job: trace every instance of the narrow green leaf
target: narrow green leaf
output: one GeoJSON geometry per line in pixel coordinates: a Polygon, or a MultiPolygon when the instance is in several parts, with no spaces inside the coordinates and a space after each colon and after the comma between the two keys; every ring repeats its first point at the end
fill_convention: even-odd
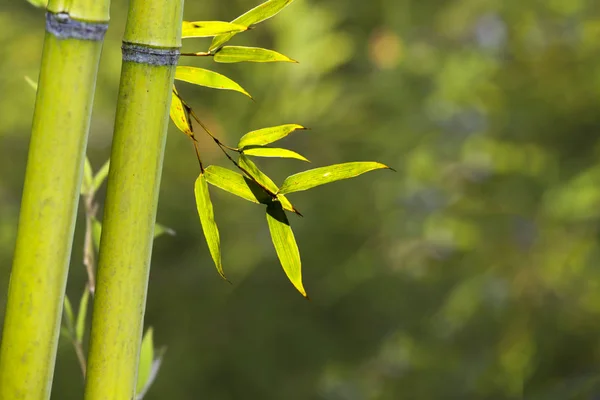
{"type": "Polygon", "coordinates": [[[64,300],[64,313],[66,318],[65,325],[69,332],[72,332],[75,324],[75,322],[73,310],[71,303],[67,295],[65,293],[64,300]]]}
{"type": "MultiPolygon", "coordinates": [[[[232,23],[249,27],[259,23],[272,17],[278,13],[294,0],[270,0],[259,5],[233,20],[232,23]]],[[[228,33],[230,34],[220,35],[214,38],[209,49],[210,53],[216,50],[233,37],[236,33],[228,33]]]]}
{"type": "Polygon", "coordinates": [[[82,342],[83,337],[85,330],[85,325],[88,306],[89,296],[89,291],[86,285],[86,287],[80,301],[77,318],[76,327],[76,338],[78,342],[82,342]]]}
{"type": "Polygon", "coordinates": [[[216,72],[200,68],[187,66],[177,66],[176,69],[175,79],[198,85],[212,88],[236,91],[242,93],[251,98],[251,95],[237,83],[229,78],[216,72]]]}
{"type": "Polygon", "coordinates": [[[297,61],[275,51],[262,48],[238,46],[225,46],[215,53],[214,58],[214,62],[225,63],[250,62],[258,62],[262,63],[267,62],[288,62],[297,63],[297,61]]]}
{"type": "Polygon", "coordinates": [[[235,24],[229,22],[217,21],[199,21],[191,22],[183,21],[182,26],[182,38],[209,37],[230,33],[236,33],[244,31],[248,29],[247,26],[235,24]]]}
{"type": "Polygon", "coordinates": [[[277,199],[281,204],[284,210],[290,211],[299,215],[302,216],[302,215],[292,204],[287,198],[285,195],[281,194],[277,194],[276,197],[277,199]]]}
{"type": "Polygon", "coordinates": [[[307,129],[302,126],[295,124],[286,124],[277,126],[260,129],[246,133],[238,142],[238,148],[243,148],[247,146],[263,146],[272,143],[285,137],[296,130],[302,130],[307,129]]]}
{"type": "Polygon", "coordinates": [[[302,283],[301,263],[299,250],[292,230],[281,204],[274,202],[267,207],[267,220],[272,239],[277,255],[284,270],[287,276],[296,289],[305,297],[308,297],[302,283]]]}
{"type": "Polygon", "coordinates": [[[48,1],[49,0],[27,0],[28,2],[36,7],[43,8],[47,7],[48,1]]]}
{"type": "Polygon", "coordinates": [[[24,77],[24,78],[27,83],[35,90],[37,91],[38,85],[34,80],[27,76],[24,77]]]}
{"type": "Polygon", "coordinates": [[[248,178],[236,172],[229,169],[214,165],[210,165],[205,170],[205,177],[208,183],[228,192],[254,203],[267,203],[271,201],[271,197],[258,185],[248,178]]]}
{"type": "Polygon", "coordinates": [[[206,178],[202,172],[198,177],[195,183],[195,194],[197,209],[204,234],[212,257],[218,272],[223,278],[227,280],[224,274],[221,261],[220,238],[218,228],[214,219],[214,213],[206,178]]]}
{"type": "Polygon", "coordinates": [[[257,147],[245,147],[243,150],[244,155],[263,157],[291,158],[309,162],[305,157],[293,151],[287,149],[279,148],[257,147]]]}
{"type": "Polygon", "coordinates": [[[136,389],[136,394],[141,393],[145,387],[148,381],[151,374],[152,366],[154,357],[153,330],[151,326],[146,332],[143,338],[141,347],[140,352],[140,358],[138,368],[138,373],[136,389]]]}
{"type": "Polygon", "coordinates": [[[163,357],[166,350],[165,348],[162,348],[157,351],[154,351],[154,355],[155,359],[153,360],[149,376],[144,386],[141,391],[137,391],[136,400],[142,400],[148,391],[155,380],[158,374],[158,372],[161,366],[163,357]]]}
{"type": "Polygon", "coordinates": [[[172,229],[163,225],[157,223],[155,224],[154,233],[154,238],[156,238],[163,235],[163,234],[167,234],[171,236],[175,236],[176,232],[172,229]]]}
{"type": "Polygon", "coordinates": [[[92,221],[92,235],[94,246],[97,252],[99,249],[100,241],[101,237],[102,227],[102,223],[95,218],[93,218],[92,221]]]}
{"type": "Polygon", "coordinates": [[[96,174],[93,179],[93,182],[92,187],[94,191],[97,191],[107,177],[109,172],[110,164],[110,160],[107,160],[96,174]]]}
{"type": "Polygon", "coordinates": [[[258,166],[243,154],[241,154],[238,160],[238,164],[253,178],[261,185],[273,194],[276,194],[279,190],[276,184],[265,174],[258,168],[258,166]]]}
{"type": "Polygon", "coordinates": [[[173,86],[172,97],[170,108],[170,117],[178,129],[188,136],[193,137],[192,127],[189,120],[188,115],[184,107],[183,103],[179,97],[175,86],[173,86]]]}
{"type": "Polygon", "coordinates": [[[80,191],[82,195],[86,196],[85,195],[89,194],[91,189],[93,185],[93,174],[91,164],[87,156],[85,157],[84,166],[84,172],[80,191]]]}
{"type": "Polygon", "coordinates": [[[317,186],[340,180],[351,178],[376,169],[389,169],[389,167],[383,164],[375,162],[348,162],[350,163],[337,164],[304,171],[286,178],[281,188],[279,193],[284,194],[306,190],[317,186]]]}
{"type": "Polygon", "coordinates": [[[72,336],[70,331],[64,326],[61,326],[60,332],[62,336],[66,339],[70,341],[72,340],[72,336]]]}

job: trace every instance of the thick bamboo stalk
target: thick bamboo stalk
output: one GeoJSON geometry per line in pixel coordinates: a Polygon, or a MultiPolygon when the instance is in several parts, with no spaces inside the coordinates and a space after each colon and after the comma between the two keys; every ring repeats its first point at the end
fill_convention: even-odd
{"type": "Polygon", "coordinates": [[[63,301],[73,236],[97,71],[104,33],[107,27],[109,2],[95,0],[71,1],[73,14],[65,13],[64,1],[51,1],[48,10],[41,68],[20,213],[16,245],[10,280],[0,353],[0,400],[26,399],[30,400],[49,399],[52,383],[63,301]]]}
{"type": "Polygon", "coordinates": [[[85,400],[114,399],[132,399],[134,395],[141,340],[154,227],[175,67],[179,53],[183,5],[183,0],[131,0],[123,46],[123,62],[104,214],[97,275],[97,284],[93,312],[85,396],[85,400]]]}

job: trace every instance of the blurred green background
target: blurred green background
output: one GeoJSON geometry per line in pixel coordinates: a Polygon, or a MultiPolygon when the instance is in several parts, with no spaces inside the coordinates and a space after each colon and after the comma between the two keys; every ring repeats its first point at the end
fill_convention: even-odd
{"type": "MultiPolygon", "coordinates": [[[[328,400],[463,399],[599,399],[600,382],[600,4],[595,0],[329,0],[297,0],[281,14],[231,42],[272,48],[300,61],[299,65],[217,65],[208,60],[181,59],[184,64],[210,67],[235,79],[256,98],[255,104],[243,96],[179,84],[180,92],[218,136],[233,144],[246,131],[286,123],[300,123],[312,129],[288,137],[284,144],[307,156],[317,166],[355,160],[378,160],[398,169],[397,173],[382,171],[291,196],[305,218],[290,217],[301,250],[306,287],[313,301],[305,302],[289,283],[277,261],[261,207],[213,190],[216,216],[221,231],[225,270],[234,285],[223,283],[212,265],[195,210],[193,184],[199,170],[189,140],[171,125],[157,220],[178,232],[176,236],[158,238],[154,250],[145,323],[154,327],[156,345],[168,347],[163,366],[147,399],[316,399],[328,400]]],[[[37,77],[44,30],[44,13],[23,1],[5,2],[0,10],[0,299],[4,308],[35,96],[23,76],[37,77]]],[[[115,1],[102,57],[88,153],[96,170],[109,155],[120,67],[120,40],[124,27],[126,1],[115,1]]],[[[55,399],[80,399],[83,384],[72,347],[61,338],[53,395],[55,399]]],[[[230,20],[257,4],[257,0],[187,1],[186,20],[230,20]]],[[[70,298],[78,299],[86,279],[82,263],[83,219],[79,217],[68,287],[70,298]]],[[[299,161],[266,160],[260,164],[278,179],[306,167],[299,161]]],[[[202,140],[205,161],[228,165],[212,142],[202,140]]],[[[198,38],[185,43],[184,51],[204,51],[210,42],[198,38]]]]}

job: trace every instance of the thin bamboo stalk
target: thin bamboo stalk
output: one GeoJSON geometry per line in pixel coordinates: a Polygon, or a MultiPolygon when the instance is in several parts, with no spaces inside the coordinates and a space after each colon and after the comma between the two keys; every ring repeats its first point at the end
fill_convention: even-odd
{"type": "Polygon", "coordinates": [[[96,294],[94,302],[85,394],[85,400],[114,399],[132,399],[134,395],[143,325],[153,235],[175,67],[179,53],[183,5],[183,0],[131,0],[123,46],[123,62],[108,182],[98,263],[96,294]]]}
{"type": "Polygon", "coordinates": [[[21,207],[0,352],[0,400],[26,399],[31,400],[46,399],[50,397],[66,280],[71,249],[97,72],[104,33],[107,28],[109,1],[90,0],[70,1],[71,9],[66,9],[63,0],[52,0],[49,5],[46,21],[46,30],[21,207]]]}

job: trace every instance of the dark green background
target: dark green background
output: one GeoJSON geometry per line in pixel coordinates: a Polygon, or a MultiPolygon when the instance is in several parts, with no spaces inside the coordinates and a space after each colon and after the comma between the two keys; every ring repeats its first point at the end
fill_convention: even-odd
{"type": "MultiPolygon", "coordinates": [[[[217,65],[208,60],[181,60],[188,65],[207,65],[235,79],[255,97],[255,104],[242,95],[179,84],[180,91],[217,135],[232,144],[248,130],[286,123],[301,123],[312,130],[296,133],[282,143],[309,157],[315,166],[355,160],[377,160],[393,166],[398,172],[381,171],[289,196],[306,217],[290,217],[301,250],[306,287],[313,301],[305,302],[287,281],[272,248],[262,207],[213,190],[216,218],[221,230],[225,270],[234,285],[223,283],[212,265],[195,210],[193,184],[199,170],[189,140],[170,125],[157,220],[178,232],[155,242],[145,324],[154,326],[156,345],[168,347],[163,366],[147,399],[373,400],[422,399],[596,399],[600,394],[600,4],[595,0],[330,0],[297,0],[283,13],[231,42],[273,48],[301,62],[297,65],[217,65]]],[[[5,2],[0,11],[0,295],[4,307],[35,95],[22,77],[37,77],[43,36],[44,14],[23,1],[5,2]]],[[[120,64],[120,43],[126,12],[125,1],[114,2],[99,75],[89,148],[91,162],[97,169],[109,155],[120,64]]],[[[60,340],[53,399],[81,399],[82,381],[70,343],[60,340]]],[[[258,3],[254,0],[194,0],[186,2],[186,20],[230,20],[258,3]]],[[[71,299],[78,299],[85,281],[82,254],[83,220],[79,217],[68,289],[71,299]]],[[[266,160],[260,164],[278,180],[307,166],[298,161],[266,160]]],[[[228,165],[212,143],[202,140],[203,156],[207,162],[228,165]]],[[[185,43],[185,51],[204,51],[210,42],[198,38],[185,43]]]]}

